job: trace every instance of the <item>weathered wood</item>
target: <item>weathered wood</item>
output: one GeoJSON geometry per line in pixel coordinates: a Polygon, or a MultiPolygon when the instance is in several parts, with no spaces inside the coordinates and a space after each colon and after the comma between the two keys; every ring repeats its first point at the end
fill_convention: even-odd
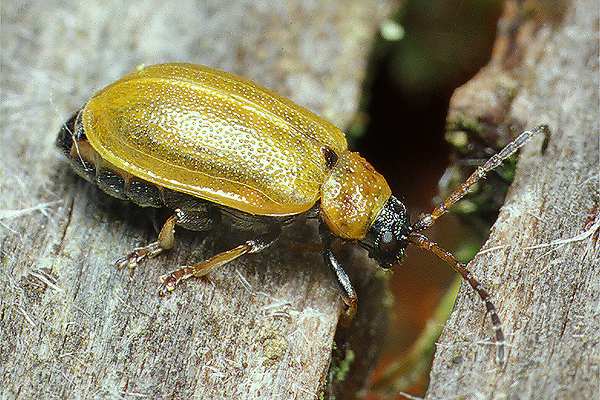
{"type": "MultiPolygon", "coordinates": [[[[391,0],[356,0],[340,2],[238,0],[190,1],[169,2],[75,1],[4,2],[2,6],[2,113],[0,119],[0,257],[1,261],[0,366],[0,398],[37,398],[316,398],[326,380],[341,303],[334,281],[322,264],[319,253],[294,246],[293,241],[317,242],[313,227],[298,225],[285,234],[284,240],[262,254],[249,256],[211,275],[209,281],[191,280],[164,301],[157,298],[158,277],[178,265],[201,259],[214,252],[214,240],[178,230],[179,243],[172,253],[146,262],[130,281],[127,272],[116,271],[110,263],[136,245],[152,240],[156,234],[142,209],[124,206],[76,178],[54,148],[53,141],[61,123],[93,92],[141,63],[183,61],[200,63],[242,74],[282,93],[344,127],[356,108],[370,44],[380,21],[391,12],[391,0]]],[[[368,310],[367,297],[360,303],[368,310]]],[[[227,246],[228,236],[218,246],[227,246]]]]}
{"type": "MultiPolygon", "coordinates": [[[[553,12],[552,18],[536,13],[514,25],[502,24],[505,34],[500,37],[493,62],[472,81],[456,93],[452,102],[451,117],[461,113],[480,123],[502,128],[512,125],[518,128],[544,123],[550,125],[551,133],[546,144],[541,137],[527,145],[521,155],[515,180],[487,243],[469,266],[491,290],[503,321],[508,343],[508,360],[504,366],[495,365],[493,359],[494,346],[482,339],[493,335],[476,296],[463,287],[453,313],[438,344],[427,398],[592,399],[599,394],[600,324],[598,310],[600,299],[600,265],[598,235],[600,220],[598,169],[599,165],[599,49],[598,45],[599,17],[598,2],[593,0],[563,1],[564,9],[547,8],[553,12]]],[[[510,2],[506,14],[514,14],[516,2],[510,2]]]]}

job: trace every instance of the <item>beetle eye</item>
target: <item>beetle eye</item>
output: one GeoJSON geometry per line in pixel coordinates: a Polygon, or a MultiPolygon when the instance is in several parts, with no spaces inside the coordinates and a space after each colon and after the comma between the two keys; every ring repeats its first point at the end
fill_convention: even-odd
{"type": "Polygon", "coordinates": [[[383,233],[382,238],[382,242],[384,243],[388,243],[392,242],[393,238],[393,236],[391,232],[389,231],[387,231],[383,233]]]}
{"type": "Polygon", "coordinates": [[[382,235],[380,239],[379,248],[381,252],[385,254],[392,253],[396,252],[398,246],[398,242],[391,231],[385,231],[382,235]]]}

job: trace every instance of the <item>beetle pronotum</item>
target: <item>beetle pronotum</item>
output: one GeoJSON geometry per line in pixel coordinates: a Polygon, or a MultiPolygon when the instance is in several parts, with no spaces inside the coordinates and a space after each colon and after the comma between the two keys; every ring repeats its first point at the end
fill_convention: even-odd
{"type": "Polygon", "coordinates": [[[357,297],[348,276],[332,250],[333,240],[352,241],[365,248],[381,267],[390,268],[401,261],[409,243],[428,250],[449,264],[464,278],[483,300],[494,325],[498,360],[504,358],[504,338],[499,317],[488,293],[471,273],[453,255],[421,234],[468,192],[469,188],[519,148],[533,135],[547,129],[544,125],[524,132],[476,171],[430,214],[425,214],[411,224],[404,204],[394,197],[385,179],[360,155],[349,151],[344,134],[333,125],[287,99],[235,75],[202,66],[187,64],[163,64],[138,69],[98,92],[64,124],[57,138],[57,146],[63,151],[78,174],[112,196],[131,201],[142,207],[165,207],[173,212],[163,226],[156,241],[138,248],[116,262],[116,266],[133,268],[145,258],[154,257],[175,246],[175,225],[198,231],[208,231],[218,223],[229,223],[233,228],[253,232],[255,238],[191,266],[183,266],[161,277],[161,296],[171,291],[183,280],[200,276],[245,254],[260,252],[278,239],[282,228],[300,216],[319,219],[325,263],[334,271],[346,308],[346,317],[351,318],[356,312],[357,297]]]}

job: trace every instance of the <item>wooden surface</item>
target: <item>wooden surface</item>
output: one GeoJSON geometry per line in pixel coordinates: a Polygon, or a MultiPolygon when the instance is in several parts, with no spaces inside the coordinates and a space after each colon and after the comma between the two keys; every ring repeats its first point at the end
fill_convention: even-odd
{"type": "Polygon", "coordinates": [[[563,1],[564,9],[557,9],[552,2],[540,2],[531,19],[520,19],[516,5],[520,2],[509,2],[492,63],[473,80],[458,91],[452,101],[450,119],[461,114],[485,128],[530,127],[544,122],[552,131],[547,143],[540,136],[522,150],[515,180],[487,243],[469,266],[491,290],[507,335],[508,359],[504,366],[494,365],[492,344],[484,340],[493,336],[476,295],[463,287],[454,311],[438,343],[427,398],[504,399],[593,399],[600,393],[600,313],[600,265],[598,235],[600,227],[599,184],[599,50],[598,46],[599,12],[597,0],[563,1]]]}
{"type": "MultiPolygon", "coordinates": [[[[5,1],[2,6],[1,38],[2,42],[2,105],[0,119],[0,284],[0,398],[193,398],[203,399],[232,398],[317,398],[325,386],[341,303],[333,279],[322,264],[319,252],[305,250],[318,241],[311,226],[294,226],[279,244],[261,254],[249,256],[211,275],[209,281],[192,280],[163,301],[157,297],[158,277],[179,264],[195,262],[213,253],[218,245],[209,237],[178,231],[179,244],[173,252],[143,264],[132,279],[111,267],[114,260],[135,246],[154,239],[156,232],[145,212],[112,200],[73,175],[52,144],[62,122],[95,91],[140,64],[174,61],[202,63],[243,75],[280,92],[344,127],[356,108],[369,49],[381,19],[390,13],[392,1],[380,0],[334,2],[294,1],[218,1],[203,2],[41,1],[5,1]],[[293,245],[299,239],[305,248],[293,245]]],[[[369,296],[364,296],[358,308],[369,310],[369,296]]],[[[370,366],[360,362],[363,380],[370,366]]],[[[363,275],[356,282],[359,287],[370,280],[363,275]]],[[[367,333],[368,347],[377,342],[367,333]]],[[[362,257],[355,264],[366,264],[362,257]]]]}

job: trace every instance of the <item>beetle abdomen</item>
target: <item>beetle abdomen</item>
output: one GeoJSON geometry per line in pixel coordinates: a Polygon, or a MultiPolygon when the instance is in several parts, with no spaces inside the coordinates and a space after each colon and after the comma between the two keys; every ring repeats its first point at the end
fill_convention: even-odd
{"type": "MultiPolygon", "coordinates": [[[[100,158],[87,141],[79,118],[80,112],[76,112],[61,129],[56,140],[56,144],[67,157],[72,167],[77,174],[86,180],[96,185],[104,192],[119,199],[131,201],[139,206],[160,208],[168,205],[164,201],[162,191],[154,184],[144,181],[117,169],[100,158]]],[[[176,199],[171,194],[168,198],[170,204],[178,203],[176,199]]],[[[197,202],[202,200],[196,198],[197,202]]],[[[182,194],[182,196],[190,197],[182,194]]]]}
{"type": "Polygon", "coordinates": [[[346,142],[342,132],[317,116],[285,99],[234,75],[188,64],[167,64],[149,67],[130,74],[96,94],[85,106],[82,113],[82,120],[89,143],[101,157],[117,168],[146,181],[251,214],[276,216],[299,214],[311,208],[319,200],[321,187],[330,167],[330,160],[324,156],[323,147],[339,152],[346,151],[346,142]]]}

